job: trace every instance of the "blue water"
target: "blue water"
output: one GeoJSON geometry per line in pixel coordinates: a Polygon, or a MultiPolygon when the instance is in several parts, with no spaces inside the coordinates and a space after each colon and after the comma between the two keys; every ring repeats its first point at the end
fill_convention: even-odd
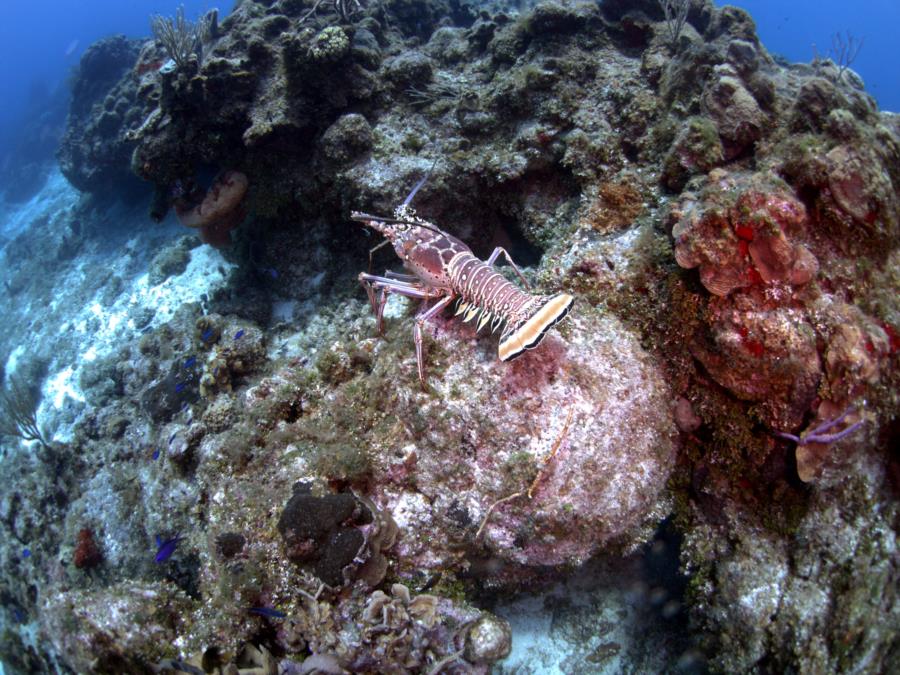
{"type": "Polygon", "coordinates": [[[877,99],[880,109],[900,112],[900,50],[897,43],[897,31],[900,26],[900,0],[858,0],[854,3],[843,0],[790,0],[786,3],[772,0],[733,0],[729,2],[716,2],[720,5],[730,4],[746,9],[756,21],[759,37],[770,52],[783,55],[790,61],[809,62],[816,52],[823,57],[829,56],[832,35],[838,33],[864,39],[863,45],[852,68],[864,78],[867,90],[877,99]]]}
{"type": "MultiPolygon", "coordinates": [[[[195,19],[208,9],[218,5],[212,0],[2,0],[3,19],[0,23],[0,98],[0,162],[16,140],[17,130],[21,127],[25,117],[44,112],[48,106],[56,105],[60,98],[65,99],[68,75],[92,42],[109,35],[121,33],[131,37],[142,37],[150,35],[149,18],[152,14],[174,15],[178,6],[183,4],[187,18],[195,19]]],[[[230,0],[225,0],[221,10],[226,13],[232,5],[230,0]]]]}

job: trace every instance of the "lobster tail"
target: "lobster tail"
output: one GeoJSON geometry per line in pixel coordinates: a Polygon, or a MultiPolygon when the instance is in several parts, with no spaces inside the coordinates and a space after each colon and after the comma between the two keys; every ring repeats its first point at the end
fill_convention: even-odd
{"type": "Polygon", "coordinates": [[[528,316],[515,326],[508,329],[501,338],[498,349],[500,361],[510,361],[529,349],[536,347],[549,329],[564,318],[570,309],[574,301],[573,297],[566,293],[559,293],[548,298],[536,298],[539,302],[534,310],[528,312],[528,316]]]}
{"type": "Polygon", "coordinates": [[[536,347],[549,329],[565,317],[574,302],[573,297],[565,292],[548,297],[530,294],[522,291],[507,280],[491,265],[478,259],[470,253],[462,252],[451,258],[448,275],[453,289],[460,297],[457,315],[465,313],[464,322],[470,321],[480,314],[479,329],[490,321],[492,330],[505,323],[506,327],[501,336],[499,347],[499,358],[503,361],[509,361],[528,349],[536,347]]]}

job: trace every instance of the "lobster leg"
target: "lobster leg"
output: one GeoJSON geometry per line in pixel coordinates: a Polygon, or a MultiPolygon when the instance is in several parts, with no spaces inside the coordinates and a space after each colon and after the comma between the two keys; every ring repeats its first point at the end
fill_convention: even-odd
{"type": "Polygon", "coordinates": [[[366,291],[376,318],[378,334],[383,334],[383,312],[388,299],[391,294],[397,294],[414,299],[427,300],[443,296],[443,291],[431,289],[421,284],[416,284],[401,280],[364,273],[360,273],[359,279],[366,291]],[[381,293],[377,300],[375,293],[380,289],[381,293]]]}
{"type": "Polygon", "coordinates": [[[375,297],[374,288],[371,284],[361,280],[361,284],[362,284],[367,294],[373,313],[377,311],[377,305],[375,297]]]}
{"type": "Polygon", "coordinates": [[[420,281],[416,275],[399,273],[387,270],[384,276],[387,278],[402,281],[413,284],[420,281]]]}
{"type": "MultiPolygon", "coordinates": [[[[394,278],[388,276],[380,276],[367,273],[361,273],[358,278],[364,285],[368,283],[378,288],[387,287],[393,291],[407,295],[404,290],[409,290],[414,291],[407,297],[420,298],[430,298],[442,296],[442,292],[430,289],[419,281],[418,277],[408,276],[416,281],[394,278]]],[[[396,274],[389,271],[387,274],[396,274]]]]}
{"type": "Polygon", "coordinates": [[[379,276],[366,273],[361,273],[358,278],[366,290],[375,313],[379,332],[381,332],[383,312],[388,298],[392,294],[398,294],[407,297],[426,301],[439,298],[438,302],[417,316],[414,331],[414,338],[416,350],[418,375],[421,383],[425,385],[422,328],[424,322],[435,316],[454,300],[457,296],[442,289],[430,288],[421,284],[416,284],[404,279],[412,277],[389,272],[384,276],[379,276]],[[375,302],[375,291],[381,289],[380,298],[375,302]],[[390,278],[387,274],[394,275],[401,278],[390,278]]]}
{"type": "Polygon", "coordinates": [[[377,331],[379,335],[383,335],[383,313],[388,297],[388,293],[385,287],[381,287],[381,292],[380,297],[376,300],[375,290],[377,288],[375,284],[361,279],[361,282],[365,289],[373,312],[376,317],[376,321],[377,331]]]}
{"type": "Polygon", "coordinates": [[[502,253],[516,274],[523,283],[527,291],[530,290],[530,286],[522,273],[512,259],[509,253],[502,247],[496,247],[490,256],[485,262],[489,265],[493,265],[497,258],[498,258],[502,253]]]}
{"type": "Polygon", "coordinates": [[[383,336],[383,314],[389,295],[387,288],[382,288],[377,308],[373,306],[373,310],[376,316],[376,325],[377,331],[380,336],[383,336]]]}
{"type": "Polygon", "coordinates": [[[369,251],[369,269],[371,272],[373,261],[373,255],[376,251],[390,243],[390,240],[384,240],[369,251]]]}
{"type": "Polygon", "coordinates": [[[414,339],[416,351],[418,373],[421,384],[425,386],[422,328],[425,322],[439,313],[456,298],[452,294],[444,297],[430,308],[416,317],[414,331],[414,339]]]}

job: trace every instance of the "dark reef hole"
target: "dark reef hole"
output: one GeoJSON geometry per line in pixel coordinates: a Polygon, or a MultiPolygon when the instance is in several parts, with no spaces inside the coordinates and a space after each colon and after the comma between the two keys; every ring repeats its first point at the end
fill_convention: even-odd
{"type": "Polygon", "coordinates": [[[733,155],[729,155],[726,149],[726,155],[730,157],[729,162],[747,162],[752,169],[755,170],[757,153],[757,142],[753,141],[738,149],[733,155]]]}
{"type": "Polygon", "coordinates": [[[900,497],[900,417],[894,417],[888,425],[883,429],[879,443],[880,447],[888,448],[887,457],[887,468],[886,477],[887,483],[896,498],[900,497]]]}
{"type": "Polygon", "coordinates": [[[128,243],[135,235],[134,222],[131,218],[113,217],[95,217],[99,214],[120,213],[122,208],[131,208],[135,205],[141,205],[143,211],[149,214],[153,209],[154,194],[148,183],[131,174],[117,175],[107,179],[107,189],[101,192],[88,192],[78,206],[79,233],[69,240],[73,245],[77,242],[90,242],[95,248],[95,255],[108,254],[113,257],[128,247],[128,243]]]}
{"type": "Polygon", "coordinates": [[[683,534],[676,528],[674,518],[670,516],[660,523],[653,538],[642,550],[640,561],[640,573],[642,585],[646,590],[643,602],[636,606],[648,620],[648,625],[657,627],[649,629],[653,638],[660,641],[668,653],[675,657],[671,672],[699,675],[707,672],[705,656],[699,651],[689,630],[689,619],[685,596],[689,581],[688,577],[681,572],[680,563],[683,534]]]}
{"type": "MultiPolygon", "coordinates": [[[[279,642],[279,621],[260,616],[259,626],[257,630],[251,634],[245,642],[245,645],[262,646],[271,653],[274,657],[279,658],[286,656],[286,652],[279,642]]],[[[238,654],[236,664],[240,672],[259,672],[255,669],[258,665],[247,649],[243,648],[238,654]]]]}
{"type": "Polygon", "coordinates": [[[818,187],[807,184],[797,186],[797,176],[786,171],[782,171],[780,176],[795,187],[795,191],[799,199],[805,207],[808,213],[815,213],[815,208],[819,197],[820,191],[818,187]]]}
{"type": "Polygon", "coordinates": [[[640,158],[640,147],[634,143],[628,140],[623,138],[620,145],[623,154],[631,163],[638,163],[640,158]]]}
{"type": "MultiPolygon", "coordinates": [[[[544,250],[529,240],[524,234],[518,221],[509,219],[498,218],[494,225],[489,244],[483,251],[475,252],[478,257],[487,258],[497,245],[504,247],[519,267],[530,267],[537,266],[542,260],[544,250]]],[[[501,259],[497,264],[506,264],[506,261],[501,259]]]]}
{"type": "Polygon", "coordinates": [[[186,555],[175,557],[173,555],[173,561],[165,576],[167,580],[171,581],[188,595],[191,599],[198,600],[201,598],[200,589],[200,560],[198,554],[191,553],[186,555]]]}
{"type": "MultiPolygon", "coordinates": [[[[803,482],[799,475],[799,471],[797,463],[796,446],[789,451],[782,449],[783,465],[783,476],[789,486],[798,491],[803,491],[809,489],[807,484],[803,482]]],[[[787,444],[783,442],[781,444],[782,448],[787,444]]]]}
{"type": "Polygon", "coordinates": [[[553,239],[555,230],[568,224],[568,214],[560,215],[561,207],[576,202],[580,191],[576,181],[570,173],[555,165],[531,170],[515,180],[496,187],[486,186],[481,190],[482,199],[473,202],[480,205],[473,208],[470,201],[465,208],[479,217],[472,229],[481,235],[469,243],[476,255],[483,258],[489,256],[496,246],[504,247],[519,267],[530,267],[539,265],[545,252],[545,244],[553,239]]]}
{"type": "Polygon", "coordinates": [[[625,16],[634,12],[640,12],[648,19],[654,21],[660,21],[664,19],[663,10],[656,0],[601,0],[601,11],[606,19],[612,21],[621,21],[625,16]]]}
{"type": "Polygon", "coordinates": [[[684,595],[688,579],[680,571],[679,564],[682,536],[675,527],[672,518],[668,518],[659,525],[652,541],[646,545],[643,552],[641,565],[643,579],[650,589],[650,606],[654,612],[658,612],[662,618],[668,621],[682,622],[686,619],[684,601],[684,595]]]}
{"type": "Polygon", "coordinates": [[[448,15],[452,23],[452,25],[468,29],[472,26],[477,18],[476,8],[464,0],[449,0],[449,11],[448,15]]]}
{"type": "Polygon", "coordinates": [[[663,19],[661,8],[655,0],[604,0],[601,4],[601,11],[604,18],[607,22],[607,32],[618,49],[625,53],[632,53],[636,55],[648,47],[653,37],[653,22],[663,19]]]}

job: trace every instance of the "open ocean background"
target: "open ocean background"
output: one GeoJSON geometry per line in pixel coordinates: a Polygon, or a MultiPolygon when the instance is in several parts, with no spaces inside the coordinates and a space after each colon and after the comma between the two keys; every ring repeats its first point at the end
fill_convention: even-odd
{"type": "MultiPolygon", "coordinates": [[[[27,2],[6,2],[0,31],[0,101],[0,186],[24,155],[36,160],[52,158],[56,142],[63,131],[68,100],[68,77],[87,47],[98,39],[118,32],[133,37],[148,36],[150,14],[173,15],[180,3],[184,5],[187,18],[194,19],[217,4],[205,1],[189,0],[183,3],[140,0],[121,2],[117,0],[39,0],[27,2]],[[21,131],[31,122],[25,138],[21,131]]],[[[793,0],[788,3],[777,3],[772,0],[736,0],[730,3],[747,9],[756,21],[759,35],[768,50],[792,61],[810,61],[815,52],[827,57],[835,32],[864,39],[864,45],[852,67],[860,74],[882,110],[900,111],[900,52],[897,48],[896,28],[900,25],[900,0],[862,0],[851,3],[841,0],[793,0]]],[[[222,17],[229,11],[231,2],[219,8],[222,17]]]]}

